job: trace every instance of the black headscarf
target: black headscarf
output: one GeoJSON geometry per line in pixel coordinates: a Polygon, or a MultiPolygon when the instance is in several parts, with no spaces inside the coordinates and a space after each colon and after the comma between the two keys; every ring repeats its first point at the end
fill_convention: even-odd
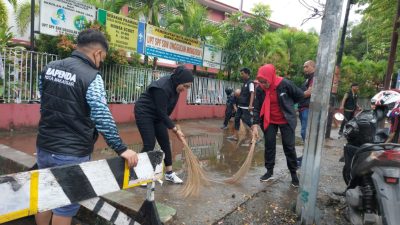
{"type": "Polygon", "coordinates": [[[183,66],[178,66],[174,71],[171,77],[172,82],[174,85],[176,87],[181,84],[192,82],[194,81],[194,77],[191,71],[187,69],[183,66]]]}

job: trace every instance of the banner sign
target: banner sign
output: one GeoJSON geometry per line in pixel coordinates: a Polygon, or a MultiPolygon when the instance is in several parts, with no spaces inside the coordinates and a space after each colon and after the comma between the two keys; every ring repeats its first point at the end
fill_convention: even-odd
{"type": "Polygon", "coordinates": [[[98,19],[99,23],[105,26],[107,32],[110,37],[110,41],[109,42],[110,46],[116,49],[122,49],[126,51],[129,55],[136,52],[137,48],[138,28],[138,21],[132,19],[125,16],[110,12],[102,9],[98,9],[98,19]]]}
{"type": "Polygon", "coordinates": [[[69,0],[40,0],[40,33],[55,36],[62,34],[72,35],[77,36],[79,32],[85,28],[85,23],[96,20],[96,7],[82,3],[77,1],[69,0]]]}
{"type": "Polygon", "coordinates": [[[137,51],[140,54],[145,54],[145,37],[146,33],[145,28],[146,28],[146,24],[142,22],[139,22],[138,31],[137,51]]]}
{"type": "Polygon", "coordinates": [[[147,25],[146,34],[146,55],[163,58],[165,59],[197,65],[202,65],[203,48],[201,42],[198,40],[180,35],[179,35],[151,25],[147,25]]]}
{"type": "Polygon", "coordinates": [[[203,67],[205,67],[219,69],[221,68],[222,50],[214,46],[209,45],[205,44],[204,47],[203,63],[203,67]]]}

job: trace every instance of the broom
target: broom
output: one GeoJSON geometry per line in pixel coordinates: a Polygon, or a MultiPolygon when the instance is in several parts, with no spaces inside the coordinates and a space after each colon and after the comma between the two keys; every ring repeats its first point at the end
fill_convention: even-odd
{"type": "Polygon", "coordinates": [[[223,181],[226,183],[233,184],[238,182],[241,180],[242,180],[249,170],[251,166],[251,164],[254,154],[255,150],[256,138],[254,135],[252,138],[250,149],[245,161],[238,171],[231,177],[223,181]]]}
{"type": "MultiPolygon", "coordinates": [[[[199,162],[196,156],[195,156],[187,143],[187,141],[183,138],[181,140],[184,146],[183,151],[184,149],[185,161],[185,168],[187,172],[187,180],[184,185],[182,191],[182,195],[185,197],[193,196],[197,196],[199,194],[201,186],[205,185],[209,185],[209,181],[210,181],[206,176],[204,171],[201,167],[199,162]]],[[[181,130],[178,124],[177,127],[180,131],[181,130]]]]}

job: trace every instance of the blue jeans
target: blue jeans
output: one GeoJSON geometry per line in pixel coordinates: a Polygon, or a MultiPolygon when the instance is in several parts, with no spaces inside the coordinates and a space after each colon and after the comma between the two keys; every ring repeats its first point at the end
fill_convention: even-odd
{"type": "Polygon", "coordinates": [[[308,116],[309,110],[308,108],[304,109],[303,111],[299,112],[299,117],[301,124],[301,136],[304,143],[305,139],[305,138],[307,127],[308,116]]]}
{"type": "MultiPolygon", "coordinates": [[[[37,160],[38,168],[41,169],[72,164],[78,164],[83,162],[90,161],[90,155],[82,157],[63,155],[55,154],[45,151],[44,151],[37,147],[37,160]]],[[[75,203],[70,205],[58,208],[52,210],[53,214],[60,216],[68,217],[72,217],[76,215],[80,207],[80,205],[75,203]]]]}

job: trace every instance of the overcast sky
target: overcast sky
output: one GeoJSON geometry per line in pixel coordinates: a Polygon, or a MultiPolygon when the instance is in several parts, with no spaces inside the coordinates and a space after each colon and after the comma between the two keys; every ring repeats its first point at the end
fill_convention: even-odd
{"type": "MultiPolygon", "coordinates": [[[[309,10],[304,6],[300,2],[300,0],[243,0],[243,10],[250,12],[253,5],[257,3],[269,4],[272,11],[271,20],[282,24],[308,31],[313,28],[318,32],[320,31],[321,23],[321,18],[315,19],[310,20],[303,25],[301,25],[303,20],[309,17],[313,12],[309,10]]],[[[355,13],[354,10],[356,6],[352,6],[352,9],[349,17],[350,21],[356,22],[361,20],[361,15],[355,13]]],[[[217,0],[217,1],[239,8],[240,6],[240,0],[217,0]]],[[[318,0],[302,0],[312,6],[317,7],[318,0]]],[[[343,24],[343,21],[347,0],[343,0],[342,20],[343,24]]],[[[324,0],[320,0],[321,2],[325,2],[324,0]]]]}

